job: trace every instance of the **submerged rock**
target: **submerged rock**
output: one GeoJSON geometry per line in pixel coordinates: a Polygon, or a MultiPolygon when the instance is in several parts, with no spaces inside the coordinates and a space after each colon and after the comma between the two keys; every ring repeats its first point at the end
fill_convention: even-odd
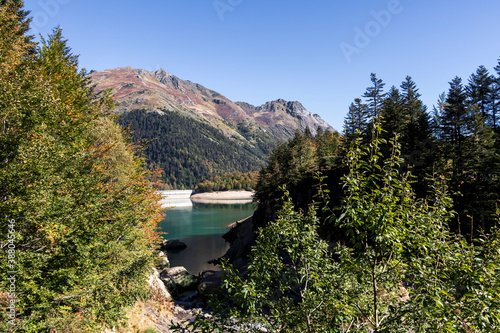
{"type": "Polygon", "coordinates": [[[164,250],[181,250],[186,248],[187,246],[185,243],[179,240],[164,240],[161,246],[161,249],[164,250]]]}

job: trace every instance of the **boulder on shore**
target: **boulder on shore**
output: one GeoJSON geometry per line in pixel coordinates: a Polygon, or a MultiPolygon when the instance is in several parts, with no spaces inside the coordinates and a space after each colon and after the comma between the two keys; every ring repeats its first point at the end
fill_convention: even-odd
{"type": "Polygon", "coordinates": [[[160,278],[163,282],[170,293],[174,295],[178,295],[186,291],[192,291],[196,290],[197,284],[197,279],[187,271],[187,269],[181,266],[169,268],[163,270],[160,274],[160,278]]]}
{"type": "Polygon", "coordinates": [[[198,292],[202,299],[202,300],[206,300],[209,296],[220,293],[221,291],[222,280],[222,276],[223,272],[221,271],[208,270],[200,272],[200,281],[198,285],[198,292]]]}
{"type": "Polygon", "coordinates": [[[155,261],[155,267],[160,271],[166,268],[170,268],[170,263],[168,258],[164,252],[162,251],[161,250],[158,254],[158,256],[155,261]]]}
{"type": "Polygon", "coordinates": [[[153,269],[153,271],[148,278],[148,285],[155,295],[165,300],[171,300],[172,298],[170,294],[166,288],[165,285],[161,279],[160,281],[160,276],[159,272],[155,269],[153,269]]]}

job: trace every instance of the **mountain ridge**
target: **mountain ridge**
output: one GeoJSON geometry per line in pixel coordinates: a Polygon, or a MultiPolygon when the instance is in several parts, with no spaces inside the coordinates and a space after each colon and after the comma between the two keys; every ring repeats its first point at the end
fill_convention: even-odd
{"type": "Polygon", "coordinates": [[[267,163],[267,157],[278,143],[292,138],[297,130],[304,132],[307,127],[314,136],[320,126],[324,130],[335,130],[317,115],[312,115],[299,101],[287,101],[280,99],[255,106],[245,102],[234,102],[221,94],[200,84],[178,78],[164,70],[149,71],[128,66],[98,72],[94,71],[89,74],[97,93],[105,89],[112,89],[112,95],[117,103],[115,110],[121,126],[130,128],[133,141],[149,141],[143,152],[149,167],[153,168],[160,167],[163,171],[162,178],[166,189],[181,189],[192,188],[200,182],[208,178],[226,173],[259,171],[267,163]]]}
{"type": "Polygon", "coordinates": [[[152,71],[137,69],[128,66],[100,71],[93,71],[90,75],[98,91],[105,89],[113,88],[113,96],[118,103],[115,113],[120,114],[135,109],[146,109],[159,112],[170,111],[179,111],[207,122],[223,131],[228,136],[240,136],[238,125],[242,123],[257,127],[253,130],[268,130],[282,142],[291,137],[296,129],[304,131],[307,126],[314,135],[319,127],[333,131],[335,130],[317,114],[313,115],[298,101],[287,101],[283,99],[277,99],[257,106],[244,102],[234,102],[223,95],[200,84],[178,78],[163,69],[152,71]]]}

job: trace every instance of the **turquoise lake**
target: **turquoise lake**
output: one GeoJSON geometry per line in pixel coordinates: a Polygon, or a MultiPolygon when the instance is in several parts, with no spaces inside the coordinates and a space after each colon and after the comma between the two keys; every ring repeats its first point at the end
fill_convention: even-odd
{"type": "Polygon", "coordinates": [[[177,266],[183,266],[193,274],[198,274],[201,270],[216,269],[215,266],[208,264],[209,260],[218,258],[224,254],[228,249],[229,245],[221,236],[229,230],[228,225],[252,215],[256,207],[253,203],[230,204],[212,203],[199,203],[193,202],[191,207],[182,207],[165,210],[166,217],[159,225],[162,231],[168,233],[162,236],[165,239],[178,239],[187,244],[188,248],[178,251],[168,251],[168,256],[172,267],[177,266]]]}

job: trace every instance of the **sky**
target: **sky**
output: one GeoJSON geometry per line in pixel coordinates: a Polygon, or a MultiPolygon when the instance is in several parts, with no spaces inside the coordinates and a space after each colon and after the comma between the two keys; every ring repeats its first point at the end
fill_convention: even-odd
{"type": "Polygon", "coordinates": [[[25,0],[25,9],[32,11],[32,34],[46,36],[59,25],[74,54],[78,54],[80,67],[90,70],[102,70],[127,66],[153,71],[161,68],[180,78],[201,84],[235,101],[244,101],[257,106],[278,98],[300,102],[312,113],[318,114],[337,130],[341,130],[351,101],[363,95],[370,83],[370,74],[374,73],[384,81],[386,92],[393,85],[398,87],[407,75],[411,76],[420,90],[424,104],[431,110],[439,95],[448,90],[450,81],[458,75],[466,82],[481,64],[493,73],[500,57],[500,0],[463,1],[455,0],[249,0],[25,0]]]}

